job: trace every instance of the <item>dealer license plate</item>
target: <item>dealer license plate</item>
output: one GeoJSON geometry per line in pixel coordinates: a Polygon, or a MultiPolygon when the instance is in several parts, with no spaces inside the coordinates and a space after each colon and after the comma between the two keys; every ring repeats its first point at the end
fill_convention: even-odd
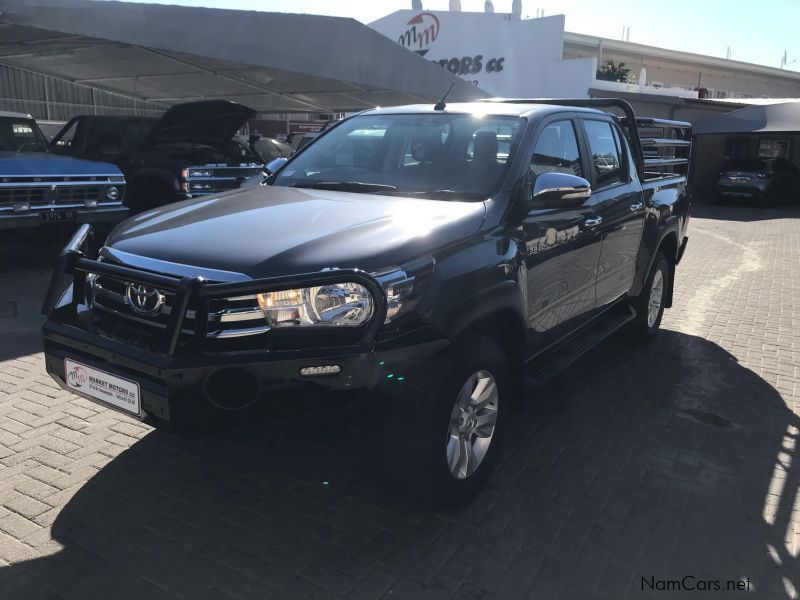
{"type": "Polygon", "coordinates": [[[40,213],[43,222],[50,222],[71,221],[77,219],[78,215],[78,210],[61,210],[59,211],[49,211],[40,213]]]}
{"type": "Polygon", "coordinates": [[[65,358],[65,380],[68,388],[81,395],[86,396],[135,415],[141,415],[141,397],[139,383],[124,379],[92,367],[65,358]]]}

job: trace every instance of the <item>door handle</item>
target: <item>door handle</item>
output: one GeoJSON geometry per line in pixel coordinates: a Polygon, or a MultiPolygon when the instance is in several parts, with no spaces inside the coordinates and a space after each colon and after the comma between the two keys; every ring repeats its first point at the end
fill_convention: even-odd
{"type": "Polygon", "coordinates": [[[636,202],[638,203],[631,204],[629,208],[631,212],[634,212],[640,210],[645,206],[642,202],[636,202]]]}
{"type": "Polygon", "coordinates": [[[586,219],[584,223],[585,227],[594,227],[599,226],[602,222],[603,220],[601,216],[597,216],[595,217],[591,217],[586,219]]]}

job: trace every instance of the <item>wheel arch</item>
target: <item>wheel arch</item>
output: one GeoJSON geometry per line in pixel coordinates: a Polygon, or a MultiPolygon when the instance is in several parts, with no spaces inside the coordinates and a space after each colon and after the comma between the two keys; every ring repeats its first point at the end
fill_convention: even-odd
{"type": "Polygon", "coordinates": [[[657,255],[660,251],[665,257],[669,266],[668,281],[668,287],[664,306],[669,309],[672,305],[673,301],[674,282],[677,258],[679,248],[677,232],[669,230],[662,238],[651,260],[650,269],[651,269],[657,255]]]}
{"type": "Polygon", "coordinates": [[[465,301],[454,313],[460,316],[447,329],[447,335],[454,340],[470,334],[484,335],[497,341],[506,353],[513,379],[518,383],[522,382],[526,354],[527,324],[524,309],[524,301],[519,282],[512,280],[506,280],[491,287],[465,301]]]}

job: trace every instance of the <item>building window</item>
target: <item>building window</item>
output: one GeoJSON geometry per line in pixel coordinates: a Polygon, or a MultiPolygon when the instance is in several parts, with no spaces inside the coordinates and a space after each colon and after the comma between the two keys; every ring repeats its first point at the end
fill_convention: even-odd
{"type": "Polygon", "coordinates": [[[758,158],[781,158],[788,159],[790,152],[790,141],[785,139],[760,139],[759,143],[758,158]]]}

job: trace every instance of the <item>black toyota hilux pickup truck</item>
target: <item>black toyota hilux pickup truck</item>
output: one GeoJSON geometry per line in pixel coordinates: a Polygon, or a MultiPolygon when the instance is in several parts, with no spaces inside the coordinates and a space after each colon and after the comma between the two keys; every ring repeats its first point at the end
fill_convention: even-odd
{"type": "Polygon", "coordinates": [[[155,209],[119,224],[97,251],[87,246],[88,225],[80,228],[62,254],[43,308],[48,317],[43,329],[47,370],[65,389],[158,426],[184,431],[273,403],[282,408],[314,396],[333,402],[342,396],[365,398],[382,416],[381,449],[390,480],[415,499],[451,505],[469,500],[485,481],[495,461],[513,408],[527,385],[544,382],[601,340],[624,327],[633,339],[648,340],[657,333],[664,309],[671,305],[675,270],[686,246],[689,202],[686,185],[691,132],[689,123],[636,118],[628,104],[618,100],[496,100],[476,103],[375,109],[348,118],[326,131],[259,185],[155,209]]]}

